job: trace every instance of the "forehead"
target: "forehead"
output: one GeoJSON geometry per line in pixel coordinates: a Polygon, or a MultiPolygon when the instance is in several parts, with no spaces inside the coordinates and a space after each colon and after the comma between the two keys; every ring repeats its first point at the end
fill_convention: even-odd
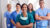
{"type": "Polygon", "coordinates": [[[40,1],[39,3],[44,3],[44,1],[40,1]]]}
{"type": "Polygon", "coordinates": [[[27,5],[23,5],[23,7],[27,7],[27,5]]]}

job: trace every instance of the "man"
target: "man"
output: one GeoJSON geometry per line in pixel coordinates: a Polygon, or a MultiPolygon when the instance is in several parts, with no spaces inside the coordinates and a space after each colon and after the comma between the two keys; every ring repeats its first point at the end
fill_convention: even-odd
{"type": "MultiPolygon", "coordinates": [[[[48,21],[48,28],[50,28],[50,17],[48,21]]],[[[50,10],[49,10],[49,14],[50,14],[50,10]]],[[[49,15],[50,16],[50,15],[49,15]]]]}
{"type": "Polygon", "coordinates": [[[50,19],[48,9],[44,7],[44,0],[39,0],[39,2],[40,8],[36,11],[35,15],[36,21],[36,28],[47,28],[48,22],[49,17],[50,19]]]}
{"type": "Polygon", "coordinates": [[[11,23],[12,23],[11,27],[14,28],[16,27],[16,18],[18,14],[21,14],[21,9],[20,11],[21,7],[21,6],[18,2],[16,5],[16,11],[12,12],[10,19],[11,17],[11,23]]]}
{"type": "Polygon", "coordinates": [[[6,22],[5,24],[7,25],[7,28],[11,28],[10,16],[11,12],[11,4],[7,4],[7,10],[4,14],[4,19],[6,22]],[[5,20],[5,19],[6,19],[7,20],[5,20]]]}

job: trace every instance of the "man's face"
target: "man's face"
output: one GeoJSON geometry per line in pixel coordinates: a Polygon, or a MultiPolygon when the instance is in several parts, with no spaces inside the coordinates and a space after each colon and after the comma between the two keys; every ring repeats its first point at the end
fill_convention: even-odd
{"type": "Polygon", "coordinates": [[[11,5],[9,4],[8,3],[7,9],[10,10],[11,9],[11,5]]]}
{"type": "Polygon", "coordinates": [[[16,8],[18,10],[22,9],[21,8],[20,5],[17,5],[16,8]]]}
{"type": "Polygon", "coordinates": [[[41,8],[45,7],[44,6],[44,1],[40,1],[40,3],[39,3],[41,8]]]}

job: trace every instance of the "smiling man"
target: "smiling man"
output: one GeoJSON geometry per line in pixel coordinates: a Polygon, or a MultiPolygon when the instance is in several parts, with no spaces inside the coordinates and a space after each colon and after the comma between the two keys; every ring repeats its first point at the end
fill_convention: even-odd
{"type": "Polygon", "coordinates": [[[40,8],[36,11],[35,15],[36,21],[36,28],[47,28],[48,24],[49,14],[50,16],[48,9],[44,7],[44,0],[39,0],[39,2],[40,8]]]}

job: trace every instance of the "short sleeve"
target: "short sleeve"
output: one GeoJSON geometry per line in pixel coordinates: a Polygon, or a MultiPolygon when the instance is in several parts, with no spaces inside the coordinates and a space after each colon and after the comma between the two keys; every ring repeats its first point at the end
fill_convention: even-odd
{"type": "Polygon", "coordinates": [[[20,15],[17,15],[16,19],[16,23],[19,22],[20,15]]]}
{"type": "Polygon", "coordinates": [[[50,13],[50,9],[48,9],[48,13],[50,13]]]}
{"type": "Polygon", "coordinates": [[[38,14],[38,10],[37,11],[36,9],[35,14],[38,14]]]}
{"type": "Polygon", "coordinates": [[[32,15],[30,15],[30,23],[34,23],[34,19],[32,15]]]}
{"type": "Polygon", "coordinates": [[[11,14],[10,17],[10,19],[14,20],[13,19],[13,14],[11,14]]]}

